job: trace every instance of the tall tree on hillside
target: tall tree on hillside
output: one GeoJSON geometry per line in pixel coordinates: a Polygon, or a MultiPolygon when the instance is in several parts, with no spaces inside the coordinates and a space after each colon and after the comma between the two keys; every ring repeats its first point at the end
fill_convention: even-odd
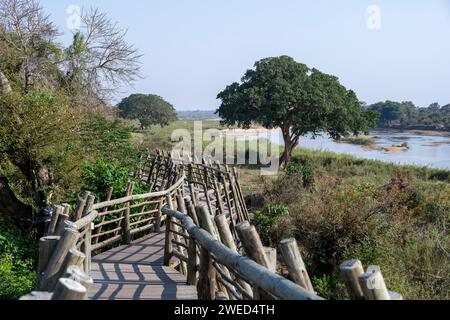
{"type": "Polygon", "coordinates": [[[352,133],[357,134],[366,131],[376,123],[376,117],[373,113],[364,111],[355,93],[341,85],[336,77],[323,73],[316,69],[311,69],[287,56],[269,58],[256,62],[255,68],[246,72],[240,83],[233,83],[217,96],[222,102],[217,112],[225,125],[238,125],[244,128],[249,128],[253,122],[270,129],[281,128],[285,144],[285,150],[281,160],[283,164],[289,164],[293,151],[299,143],[302,136],[309,134],[317,136],[325,132],[335,139],[352,133]]]}
{"type": "Polygon", "coordinates": [[[121,116],[126,119],[134,120],[136,119],[140,121],[142,129],[155,125],[159,125],[163,127],[178,119],[174,107],[169,103],[159,96],[156,95],[135,94],[123,99],[118,105],[121,116]]]}
{"type": "MultiPolygon", "coordinates": [[[[125,41],[125,31],[104,15],[95,10],[85,11],[82,15],[83,24],[80,32],[74,35],[73,45],[66,49],[57,41],[58,31],[36,0],[0,0],[0,214],[15,217],[19,215],[15,208],[19,208],[21,203],[26,202],[32,205],[36,213],[47,204],[61,200],[61,196],[66,196],[79,189],[79,178],[83,160],[87,160],[96,153],[86,150],[85,136],[90,130],[84,124],[92,119],[91,108],[96,105],[106,106],[105,97],[120,85],[131,81],[139,75],[139,53],[125,41]],[[16,197],[8,196],[16,193],[16,197]]],[[[26,206],[22,216],[31,219],[31,208],[26,206]]],[[[93,146],[98,141],[92,141],[93,146]]]]}

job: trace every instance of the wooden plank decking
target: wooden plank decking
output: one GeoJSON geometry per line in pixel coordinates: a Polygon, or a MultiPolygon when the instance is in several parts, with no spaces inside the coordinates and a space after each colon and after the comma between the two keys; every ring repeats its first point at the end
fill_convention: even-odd
{"type": "Polygon", "coordinates": [[[197,291],[195,287],[186,285],[186,277],[173,268],[163,266],[164,244],[164,232],[150,235],[133,242],[131,246],[121,246],[103,253],[93,258],[91,275],[94,280],[95,284],[90,293],[90,300],[197,300],[197,291]]]}

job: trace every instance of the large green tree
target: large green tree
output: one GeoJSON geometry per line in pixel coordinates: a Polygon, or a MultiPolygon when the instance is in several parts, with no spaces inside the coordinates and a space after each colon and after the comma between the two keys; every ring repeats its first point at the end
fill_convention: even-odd
{"type": "Polygon", "coordinates": [[[335,139],[351,134],[358,134],[362,132],[367,132],[370,127],[376,123],[376,117],[374,113],[364,111],[355,93],[341,85],[337,77],[323,73],[316,69],[312,69],[288,56],[268,58],[256,62],[255,68],[246,72],[240,83],[233,83],[218,95],[222,103],[217,112],[225,125],[237,125],[244,128],[248,128],[254,123],[261,125],[268,129],[281,128],[285,144],[285,150],[281,160],[283,164],[289,163],[291,159],[293,150],[297,147],[302,136],[309,134],[317,136],[325,132],[335,139]]]}
{"type": "Polygon", "coordinates": [[[140,121],[142,129],[155,125],[159,125],[163,127],[178,119],[174,107],[169,103],[159,96],[150,94],[149,95],[141,94],[135,94],[123,99],[118,105],[120,112],[120,114],[123,118],[133,120],[137,119],[140,121]]]}

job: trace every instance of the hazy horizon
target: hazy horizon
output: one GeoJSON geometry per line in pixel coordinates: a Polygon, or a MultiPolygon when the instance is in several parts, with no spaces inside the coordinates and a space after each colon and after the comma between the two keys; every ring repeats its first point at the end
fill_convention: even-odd
{"type": "Polygon", "coordinates": [[[128,30],[127,40],[138,48],[143,55],[142,73],[145,78],[136,82],[134,88],[123,88],[117,100],[132,93],[150,93],[160,95],[181,111],[192,110],[215,110],[219,103],[216,99],[217,94],[232,82],[239,81],[247,69],[252,68],[256,60],[271,56],[290,55],[298,61],[339,77],[343,84],[357,93],[360,100],[369,103],[388,100],[411,101],[423,108],[434,102],[444,105],[450,103],[450,60],[448,56],[450,49],[450,3],[444,0],[417,1],[359,0],[349,0],[342,2],[327,0],[312,2],[289,0],[278,1],[258,0],[233,0],[209,2],[205,0],[179,2],[173,1],[132,1],[126,6],[119,0],[90,0],[66,1],[42,0],[41,4],[64,33],[62,41],[68,44],[72,33],[66,26],[69,15],[66,10],[71,4],[83,7],[97,7],[128,30]],[[367,11],[372,4],[381,10],[380,21],[375,14],[367,11]],[[376,17],[375,30],[368,27],[367,20],[376,17]]]}

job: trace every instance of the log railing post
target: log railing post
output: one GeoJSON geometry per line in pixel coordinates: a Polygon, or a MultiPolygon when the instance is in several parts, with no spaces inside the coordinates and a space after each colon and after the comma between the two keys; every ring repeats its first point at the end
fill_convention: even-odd
{"type": "MultiPolygon", "coordinates": [[[[173,239],[173,235],[171,232],[172,219],[174,219],[170,216],[167,216],[165,222],[165,238],[164,259],[164,264],[165,266],[169,266],[173,251],[173,245],[172,241],[173,239]]],[[[174,209],[172,199],[170,194],[166,196],[166,200],[167,204],[172,211],[174,209]]]]}
{"type": "Polygon", "coordinates": [[[66,228],[64,233],[58,243],[49,261],[44,273],[38,286],[39,291],[47,291],[52,289],[58,280],[56,277],[65,260],[68,253],[70,249],[74,247],[80,237],[80,233],[76,230],[66,228]]]}
{"type": "Polygon", "coordinates": [[[40,280],[44,273],[47,267],[49,261],[61,237],[57,236],[48,236],[40,239],[39,244],[39,258],[37,276],[37,280],[39,284],[40,280]]]}
{"type": "Polygon", "coordinates": [[[315,293],[314,289],[307,271],[295,238],[285,239],[286,240],[281,241],[280,246],[281,252],[289,272],[289,275],[293,281],[312,293],[315,293]]]}
{"type": "Polygon", "coordinates": [[[364,300],[364,293],[360,285],[359,281],[359,277],[364,274],[364,270],[361,261],[357,260],[350,260],[346,261],[340,265],[341,274],[344,280],[349,294],[352,300],[364,300]]]}
{"type": "Polygon", "coordinates": [[[391,298],[380,270],[379,267],[369,267],[366,273],[359,277],[359,282],[363,292],[364,292],[364,296],[366,300],[391,300],[391,298]]]}
{"type": "MultiPolygon", "coordinates": [[[[126,202],[125,207],[124,218],[122,222],[122,232],[123,242],[128,245],[131,244],[131,239],[130,218],[131,211],[130,206],[130,202],[126,202]]],[[[127,190],[127,196],[131,196],[133,193],[134,185],[131,181],[128,185],[127,190]]]]}

